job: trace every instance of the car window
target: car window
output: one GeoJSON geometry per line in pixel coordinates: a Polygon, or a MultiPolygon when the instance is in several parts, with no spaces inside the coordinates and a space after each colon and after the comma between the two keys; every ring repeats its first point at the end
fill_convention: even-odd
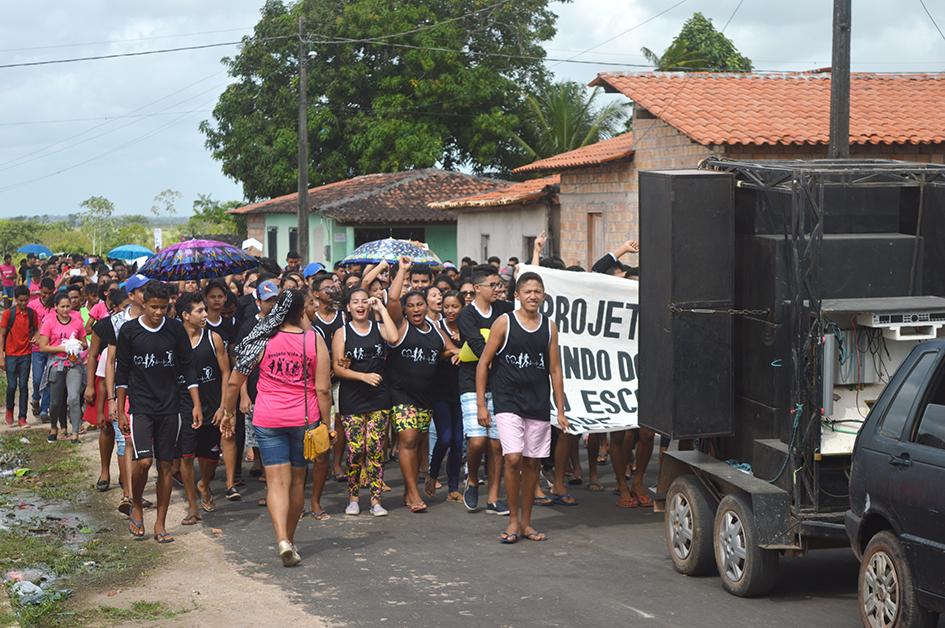
{"type": "Polygon", "coordinates": [[[897,439],[901,437],[904,425],[917,398],[922,391],[922,386],[929,372],[933,368],[937,356],[936,352],[926,352],[919,357],[906,377],[889,406],[883,418],[880,428],[881,433],[886,436],[897,439]]]}
{"type": "Polygon", "coordinates": [[[923,445],[940,449],[945,449],[945,405],[933,404],[928,404],[917,427],[914,439],[917,444],[923,445]]]}

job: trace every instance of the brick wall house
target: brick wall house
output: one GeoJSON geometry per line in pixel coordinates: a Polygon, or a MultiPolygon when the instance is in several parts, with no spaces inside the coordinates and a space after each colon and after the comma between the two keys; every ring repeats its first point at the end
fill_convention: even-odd
{"type": "MultiPolygon", "coordinates": [[[[516,172],[560,172],[561,255],[565,262],[585,265],[639,233],[637,175],[640,170],[692,168],[710,153],[738,159],[806,159],[827,157],[830,73],[799,73],[775,75],[684,73],[648,73],[644,74],[601,74],[590,84],[626,95],[634,104],[631,133],[524,166],[516,172]]],[[[855,72],[851,79],[851,157],[945,163],[945,109],[940,104],[945,96],[945,77],[937,75],[881,75],[855,72]]]]}

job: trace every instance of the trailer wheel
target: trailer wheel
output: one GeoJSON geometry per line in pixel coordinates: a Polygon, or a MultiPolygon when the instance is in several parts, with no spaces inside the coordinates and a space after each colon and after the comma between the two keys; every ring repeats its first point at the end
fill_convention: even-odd
{"type": "Polygon", "coordinates": [[[714,566],[713,557],[712,532],[713,510],[704,490],[695,477],[689,473],[678,477],[673,481],[666,495],[666,509],[664,514],[665,536],[669,553],[676,571],[682,574],[692,576],[700,576],[710,574],[714,566]]]}
{"type": "Polygon", "coordinates": [[[773,589],[777,575],[778,555],[776,551],[759,548],[755,536],[753,512],[746,499],[738,494],[729,494],[722,499],[716,512],[714,528],[714,544],[716,564],[722,581],[723,588],[734,595],[741,597],[751,597],[765,595],[773,589]]]}
{"type": "Polygon", "coordinates": [[[901,546],[895,535],[887,530],[877,534],[870,540],[862,559],[859,574],[859,608],[862,625],[874,628],[929,628],[936,625],[936,615],[919,606],[910,569],[901,546]]]}

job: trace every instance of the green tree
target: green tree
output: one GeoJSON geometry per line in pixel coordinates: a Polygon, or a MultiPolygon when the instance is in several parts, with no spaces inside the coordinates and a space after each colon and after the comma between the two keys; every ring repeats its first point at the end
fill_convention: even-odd
{"type": "Polygon", "coordinates": [[[589,90],[578,82],[568,81],[546,85],[537,92],[526,97],[522,130],[513,136],[530,161],[547,157],[578,148],[611,136],[619,132],[629,112],[629,104],[625,102],[616,102],[597,107],[595,102],[600,93],[600,89],[589,90]]]}
{"type": "Polygon", "coordinates": [[[690,70],[748,72],[752,70],[752,61],[738,51],[732,41],[716,30],[711,21],[697,11],[690,19],[685,22],[680,32],[662,54],[658,55],[648,48],[644,47],[640,51],[659,71],[690,70]]]}
{"type": "Polygon", "coordinates": [[[43,234],[47,231],[46,226],[39,222],[31,219],[24,220],[0,220],[0,251],[12,254],[20,247],[26,244],[41,242],[46,243],[43,234]]]}
{"type": "Polygon", "coordinates": [[[115,224],[113,218],[115,207],[111,201],[101,196],[92,196],[81,203],[80,207],[84,210],[81,214],[81,225],[83,230],[91,236],[91,252],[95,255],[99,254],[104,248],[104,241],[108,239],[115,230],[115,224]]]}
{"type": "Polygon", "coordinates": [[[153,204],[150,210],[155,217],[159,217],[163,214],[169,217],[176,214],[176,208],[175,204],[182,196],[181,192],[171,189],[165,189],[159,193],[154,197],[153,204]]]}
{"type": "Polygon", "coordinates": [[[313,55],[309,58],[308,122],[310,151],[309,176],[313,186],[366,173],[439,165],[450,170],[464,165],[474,171],[507,170],[521,161],[521,151],[512,139],[524,97],[545,79],[543,42],[554,37],[556,16],[549,9],[550,0],[517,0],[513,3],[490,0],[413,0],[407,3],[384,0],[306,0],[289,6],[281,0],[267,0],[253,37],[245,40],[239,55],[223,60],[235,81],[220,95],[212,120],[200,124],[213,157],[221,162],[224,173],[242,184],[245,198],[250,201],[290,192],[296,187],[297,137],[298,16],[304,13],[313,55]]]}
{"type": "Polygon", "coordinates": [[[186,231],[192,234],[229,234],[245,236],[246,232],[246,224],[245,217],[232,215],[227,212],[243,205],[242,201],[229,201],[223,202],[212,199],[211,195],[199,194],[197,199],[193,203],[193,213],[186,226],[186,231]]]}

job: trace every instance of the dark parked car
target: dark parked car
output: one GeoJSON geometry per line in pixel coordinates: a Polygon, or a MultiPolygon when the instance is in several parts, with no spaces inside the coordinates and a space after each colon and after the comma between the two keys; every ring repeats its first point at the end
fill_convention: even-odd
{"type": "Polygon", "coordinates": [[[894,375],[869,413],[860,431],[854,450],[850,480],[850,509],[846,514],[846,526],[853,550],[861,561],[858,584],[859,613],[865,626],[884,627],[935,626],[939,613],[945,612],[945,341],[930,341],[916,346],[894,375]]]}

